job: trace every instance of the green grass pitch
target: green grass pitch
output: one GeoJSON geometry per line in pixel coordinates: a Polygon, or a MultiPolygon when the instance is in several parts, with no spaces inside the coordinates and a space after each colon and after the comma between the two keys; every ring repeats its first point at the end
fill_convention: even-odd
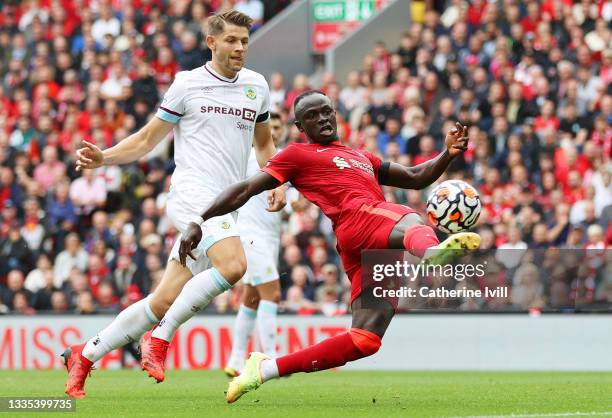
{"type": "MultiPolygon", "coordinates": [[[[547,416],[612,416],[612,373],[576,372],[373,372],[331,371],[312,374],[301,374],[267,383],[255,392],[246,395],[234,405],[225,404],[224,393],[228,379],[219,371],[169,371],[165,383],[155,384],[142,371],[126,370],[122,371],[94,371],[87,385],[87,398],[77,401],[77,413],[9,414],[14,417],[45,416],[121,417],[125,416],[174,417],[198,416],[211,417],[371,417],[521,416],[526,417],[547,416]]],[[[62,396],[66,373],[61,371],[0,371],[0,396],[62,396]]],[[[0,417],[9,415],[0,413],[0,417]]]]}

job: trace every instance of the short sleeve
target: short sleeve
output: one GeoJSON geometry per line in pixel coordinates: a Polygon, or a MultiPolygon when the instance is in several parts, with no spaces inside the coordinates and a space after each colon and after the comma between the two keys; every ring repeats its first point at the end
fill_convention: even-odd
{"type": "Polygon", "coordinates": [[[383,163],[381,159],[375,155],[367,151],[364,150],[360,151],[364,156],[366,156],[371,163],[373,167],[375,177],[378,179],[379,177],[379,172],[381,167],[383,163]]]}
{"type": "Polygon", "coordinates": [[[175,79],[164,95],[162,102],[156,113],[157,117],[167,122],[176,124],[184,114],[184,100],[186,92],[186,88],[183,77],[182,78],[180,72],[176,74],[175,79]]]}
{"type": "Polygon", "coordinates": [[[255,123],[264,123],[269,121],[270,115],[269,109],[270,107],[270,93],[268,84],[264,80],[264,88],[262,104],[259,110],[257,118],[255,123]]]}
{"type": "Polygon", "coordinates": [[[261,171],[265,172],[276,178],[279,182],[284,183],[292,180],[295,175],[298,165],[296,159],[296,150],[291,146],[289,146],[272,157],[267,163],[265,167],[261,168],[261,171]]]}

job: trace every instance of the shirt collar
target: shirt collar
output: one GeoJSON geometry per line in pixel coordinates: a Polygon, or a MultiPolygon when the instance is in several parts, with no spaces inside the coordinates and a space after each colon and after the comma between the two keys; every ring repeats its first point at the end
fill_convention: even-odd
{"type": "Polygon", "coordinates": [[[210,62],[207,62],[204,66],[204,68],[210,75],[219,80],[224,82],[231,83],[235,83],[237,80],[239,76],[239,72],[237,73],[235,77],[231,79],[223,76],[215,71],[210,64],[210,62]]]}

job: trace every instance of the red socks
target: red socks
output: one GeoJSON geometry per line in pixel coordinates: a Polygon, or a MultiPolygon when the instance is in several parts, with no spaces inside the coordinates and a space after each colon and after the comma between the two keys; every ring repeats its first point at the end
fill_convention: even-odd
{"type": "Polygon", "coordinates": [[[277,359],[276,361],[280,377],[298,372],[313,372],[342,366],[348,362],[356,360],[374,354],[380,348],[381,342],[380,337],[373,333],[362,329],[353,328],[348,332],[327,339],[317,344],[294,353],[286,355],[277,359]]]}
{"type": "Polygon", "coordinates": [[[422,258],[428,248],[438,245],[439,241],[434,231],[430,226],[424,225],[415,225],[405,230],[403,243],[406,250],[417,257],[422,258]]]}

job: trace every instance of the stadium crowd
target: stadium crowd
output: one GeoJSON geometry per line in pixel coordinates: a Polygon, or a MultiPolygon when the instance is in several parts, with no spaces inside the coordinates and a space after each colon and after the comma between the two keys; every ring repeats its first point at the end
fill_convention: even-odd
{"type": "MultiPolygon", "coordinates": [[[[420,164],[442,151],[444,135],[457,119],[469,125],[470,149],[453,164],[448,177],[465,179],[478,187],[484,207],[476,231],[482,235],[484,249],[495,253],[488,277],[510,288],[510,297],[502,301],[465,301],[465,309],[485,307],[494,309],[573,306],[612,302],[612,252],[604,250],[612,243],[612,90],[611,2],[552,0],[524,2],[505,0],[497,2],[452,0],[438,11],[431,6],[423,15],[414,15],[397,49],[389,50],[382,41],[344,81],[324,74],[321,85],[310,86],[307,75],[297,75],[291,84],[279,74],[270,75],[272,110],[280,114],[286,126],[283,143],[305,140],[292,124],[291,103],[298,94],[315,86],[328,94],[337,107],[340,138],[352,147],[365,149],[402,164],[420,164]],[[576,263],[564,269],[538,263],[532,252],[553,246],[599,258],[585,268],[576,263]],[[519,254],[509,259],[503,253],[519,254]]],[[[115,312],[147,294],[157,285],[177,232],[163,213],[173,166],[171,137],[139,163],[76,173],[75,150],[83,138],[107,148],[146,124],[177,71],[195,69],[211,56],[202,40],[207,15],[232,6],[252,15],[259,24],[288,2],[249,0],[134,0],[130,1],[60,0],[2,1],[0,11],[0,313],[32,314],[38,311],[88,313],[115,312]]],[[[282,308],[288,312],[337,314],[347,310],[348,287],[335,248],[330,222],[316,207],[301,197],[285,216],[279,265],[283,294],[282,308]]],[[[427,191],[385,189],[386,198],[424,211],[427,191]]],[[[239,306],[241,285],[217,298],[211,310],[231,312],[239,306]]],[[[543,258],[555,260],[557,252],[543,258]]]]}

